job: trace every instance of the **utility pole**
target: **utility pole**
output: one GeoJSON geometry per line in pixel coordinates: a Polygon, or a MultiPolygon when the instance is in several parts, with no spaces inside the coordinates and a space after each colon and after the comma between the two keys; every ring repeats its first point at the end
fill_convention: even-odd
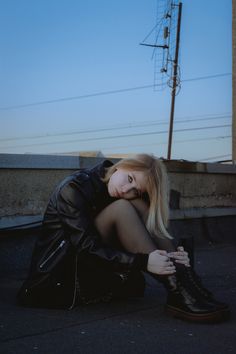
{"type": "Polygon", "coordinates": [[[236,45],[236,0],[232,0],[232,53],[233,57],[232,64],[232,159],[235,164],[236,161],[236,96],[236,45]]]}
{"type": "MultiPolygon", "coordinates": [[[[171,153],[172,141],[173,129],[174,117],[175,101],[177,84],[178,66],[179,47],[180,37],[181,18],[182,12],[182,3],[180,2],[177,6],[179,7],[178,12],[177,35],[176,33],[176,44],[175,57],[173,63],[173,84],[171,96],[172,96],[171,103],[170,119],[169,130],[168,148],[167,159],[171,159],[171,153]]],[[[234,3],[235,0],[233,0],[234,3]]]]}

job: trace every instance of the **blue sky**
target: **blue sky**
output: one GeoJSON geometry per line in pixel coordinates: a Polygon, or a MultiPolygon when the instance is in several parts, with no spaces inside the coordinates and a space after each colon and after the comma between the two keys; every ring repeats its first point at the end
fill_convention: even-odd
{"type": "MultiPolygon", "coordinates": [[[[43,0],[39,1],[21,0],[1,1],[0,24],[0,43],[1,47],[0,72],[0,153],[63,153],[77,151],[100,150],[105,154],[147,152],[166,157],[171,96],[169,87],[159,92],[153,89],[154,73],[153,49],[139,45],[155,25],[156,19],[157,0],[139,1],[130,0],[108,1],[43,0]]],[[[180,159],[210,161],[231,159],[231,102],[232,98],[231,81],[231,1],[197,0],[183,1],[180,47],[181,90],[176,98],[172,158],[180,159]]]]}

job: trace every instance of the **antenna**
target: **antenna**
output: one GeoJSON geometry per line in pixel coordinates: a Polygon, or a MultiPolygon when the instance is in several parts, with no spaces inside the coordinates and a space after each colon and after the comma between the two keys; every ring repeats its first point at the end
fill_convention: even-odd
{"type": "Polygon", "coordinates": [[[178,64],[179,48],[182,7],[182,3],[177,0],[176,1],[170,0],[157,0],[157,9],[156,24],[153,28],[140,44],[146,46],[153,47],[153,53],[152,57],[154,60],[154,90],[162,90],[168,86],[171,88],[171,94],[172,98],[171,103],[170,122],[167,159],[171,159],[171,154],[172,138],[173,128],[175,97],[178,93],[180,89],[180,72],[178,64]]]}

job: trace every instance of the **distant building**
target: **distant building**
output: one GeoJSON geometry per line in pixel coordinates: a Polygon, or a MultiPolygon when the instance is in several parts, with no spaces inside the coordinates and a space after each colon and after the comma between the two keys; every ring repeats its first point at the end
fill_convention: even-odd
{"type": "Polygon", "coordinates": [[[68,152],[58,153],[58,155],[77,156],[84,157],[104,157],[103,153],[100,151],[71,151],[73,152],[68,152]]]}

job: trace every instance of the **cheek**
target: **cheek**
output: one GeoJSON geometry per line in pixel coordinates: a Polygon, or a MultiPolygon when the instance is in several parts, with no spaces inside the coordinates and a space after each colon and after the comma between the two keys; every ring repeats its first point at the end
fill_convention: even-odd
{"type": "Polygon", "coordinates": [[[118,188],[122,188],[123,187],[127,184],[127,180],[126,179],[123,175],[115,174],[113,175],[113,179],[112,181],[114,186],[118,188]]]}
{"type": "Polygon", "coordinates": [[[119,185],[118,183],[118,179],[116,175],[114,173],[110,178],[109,182],[108,183],[108,191],[110,192],[114,192],[114,189],[117,189],[119,185]]]}
{"type": "Polygon", "coordinates": [[[116,186],[117,184],[117,179],[115,175],[112,175],[110,179],[110,182],[112,186],[116,186]]]}

